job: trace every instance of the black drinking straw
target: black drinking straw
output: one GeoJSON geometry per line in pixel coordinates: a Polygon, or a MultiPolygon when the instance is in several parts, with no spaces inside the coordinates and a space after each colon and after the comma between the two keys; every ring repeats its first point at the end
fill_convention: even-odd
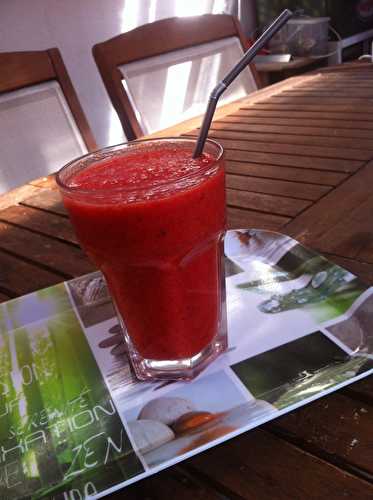
{"type": "Polygon", "coordinates": [[[196,147],[193,153],[193,158],[200,156],[203,150],[204,146],[212,120],[218,100],[222,94],[226,89],[257,54],[268,42],[286,23],[294,14],[286,8],[278,17],[263,33],[247,51],[241,59],[213,90],[210,95],[208,105],[203,120],[199,135],[197,140],[196,147]]]}

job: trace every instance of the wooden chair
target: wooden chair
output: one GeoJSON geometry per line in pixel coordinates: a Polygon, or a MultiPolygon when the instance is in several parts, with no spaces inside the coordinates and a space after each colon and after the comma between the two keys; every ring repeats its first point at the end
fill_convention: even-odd
{"type": "MultiPolygon", "coordinates": [[[[248,44],[237,19],[229,15],[217,15],[207,14],[202,16],[165,19],[141,26],[133,30],[93,46],[93,55],[113,105],[120,119],[127,138],[131,140],[175,124],[184,120],[204,113],[209,94],[213,88],[248,48],[248,44]]],[[[259,83],[255,68],[252,64],[224,94],[218,104],[225,104],[258,89],[259,83]]]]}
{"type": "Polygon", "coordinates": [[[95,141],[58,49],[54,48],[44,51],[20,52],[0,52],[0,146],[1,150],[0,171],[0,194],[38,177],[45,176],[56,171],[67,162],[78,156],[97,149],[95,141]]]}

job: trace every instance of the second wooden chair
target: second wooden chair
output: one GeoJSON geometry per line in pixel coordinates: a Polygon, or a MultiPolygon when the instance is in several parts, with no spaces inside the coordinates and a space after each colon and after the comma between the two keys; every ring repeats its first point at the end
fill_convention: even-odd
{"type": "MultiPolygon", "coordinates": [[[[223,14],[219,15],[207,14],[202,16],[181,18],[169,18],[147,24],[98,44],[93,47],[93,55],[112,103],[119,117],[128,140],[132,140],[204,113],[209,94],[213,88],[233,66],[249,46],[236,17],[223,14]]],[[[245,96],[258,88],[258,80],[254,65],[250,65],[224,94],[219,104],[224,104],[245,96]]]]}

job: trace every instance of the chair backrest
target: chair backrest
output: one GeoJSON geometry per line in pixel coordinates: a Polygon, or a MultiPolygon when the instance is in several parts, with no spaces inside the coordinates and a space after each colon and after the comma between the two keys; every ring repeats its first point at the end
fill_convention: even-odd
{"type": "MultiPolygon", "coordinates": [[[[186,119],[202,114],[205,110],[210,92],[239,59],[248,47],[247,40],[243,34],[237,19],[232,16],[223,14],[219,15],[208,14],[200,16],[181,18],[169,18],[147,24],[98,44],[93,47],[93,55],[113,105],[117,112],[127,138],[131,140],[175,124],[186,119]]],[[[227,90],[219,101],[220,105],[244,96],[258,88],[258,77],[254,66],[250,65],[227,90]]]]}
{"type": "Polygon", "coordinates": [[[53,173],[66,163],[78,156],[97,149],[96,144],[58,49],[53,48],[45,51],[21,52],[0,52],[0,147],[1,151],[0,168],[0,194],[8,191],[33,179],[53,173]]]}

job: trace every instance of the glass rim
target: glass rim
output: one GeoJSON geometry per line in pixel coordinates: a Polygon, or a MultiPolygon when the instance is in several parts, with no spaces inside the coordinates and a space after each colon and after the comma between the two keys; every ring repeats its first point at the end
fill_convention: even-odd
{"type": "MultiPolygon", "coordinates": [[[[61,190],[67,194],[78,194],[98,197],[110,193],[117,193],[125,191],[140,191],[151,187],[155,188],[165,186],[177,182],[196,177],[214,167],[222,158],[224,153],[224,149],[222,145],[216,141],[211,139],[206,139],[206,145],[210,144],[218,150],[217,156],[212,163],[201,169],[196,172],[188,173],[175,180],[171,180],[157,181],[157,184],[145,183],[140,186],[125,186],[113,187],[103,190],[85,189],[78,186],[69,186],[61,179],[61,175],[70,168],[85,160],[89,160],[90,157],[94,158],[102,153],[108,153],[112,151],[129,149],[134,146],[148,143],[167,142],[196,143],[197,138],[187,137],[168,136],[166,137],[142,139],[120,143],[115,145],[105,147],[82,155],[72,160],[59,169],[56,173],[55,179],[58,186],[61,190]]],[[[97,163],[100,162],[100,158],[97,158],[97,163]]]]}

